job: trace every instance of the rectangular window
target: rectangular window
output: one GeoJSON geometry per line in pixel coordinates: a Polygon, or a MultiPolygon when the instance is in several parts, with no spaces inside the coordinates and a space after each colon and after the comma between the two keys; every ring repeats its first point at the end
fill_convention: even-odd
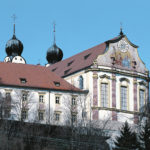
{"type": "Polygon", "coordinates": [[[39,120],[44,120],[44,112],[39,111],[39,120]]]}
{"type": "Polygon", "coordinates": [[[28,111],[26,110],[22,110],[22,115],[21,113],[22,116],[23,121],[24,120],[28,118],[28,111]]]}
{"type": "Polygon", "coordinates": [[[27,93],[23,93],[22,96],[22,101],[27,101],[27,93]]]}
{"type": "Polygon", "coordinates": [[[4,111],[4,118],[9,118],[10,116],[10,110],[6,109],[4,111]]]}
{"type": "Polygon", "coordinates": [[[77,116],[78,115],[74,114],[72,116],[72,123],[75,123],[77,120],[77,116]]]}
{"type": "Polygon", "coordinates": [[[87,118],[87,112],[83,111],[82,112],[82,118],[87,118]]]}
{"type": "Polygon", "coordinates": [[[5,93],[6,98],[9,98],[10,96],[10,92],[6,92],[6,95],[5,93]]]}
{"type": "Polygon", "coordinates": [[[76,97],[72,97],[72,105],[76,105],[76,97]]]}
{"type": "Polygon", "coordinates": [[[101,83],[101,107],[108,107],[108,84],[106,83],[101,83]]]}
{"type": "Polygon", "coordinates": [[[39,101],[40,103],[44,103],[44,95],[39,95],[39,101]]]}
{"type": "Polygon", "coordinates": [[[145,91],[141,89],[140,88],[139,95],[139,108],[142,112],[141,108],[142,109],[145,103],[145,91]]]}
{"type": "Polygon", "coordinates": [[[56,96],[55,98],[55,102],[56,104],[60,104],[60,96],[56,96]]]}
{"type": "Polygon", "coordinates": [[[5,96],[6,98],[6,100],[11,100],[11,97],[10,92],[6,92],[5,96]]]}
{"type": "Polygon", "coordinates": [[[121,109],[123,110],[127,110],[127,87],[125,86],[121,86],[121,109]]]}
{"type": "Polygon", "coordinates": [[[59,113],[55,113],[55,121],[59,121],[60,119],[60,114],[59,113]]]}

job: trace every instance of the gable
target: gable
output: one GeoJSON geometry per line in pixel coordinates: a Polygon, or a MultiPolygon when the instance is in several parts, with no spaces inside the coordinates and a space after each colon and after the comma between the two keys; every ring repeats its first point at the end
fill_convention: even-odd
{"type": "Polygon", "coordinates": [[[96,60],[99,66],[108,66],[112,67],[113,66],[117,68],[127,70],[131,70],[136,71],[142,73],[147,73],[145,72],[149,70],[147,70],[144,63],[143,62],[140,58],[137,50],[138,46],[135,45],[128,40],[126,36],[119,36],[119,37],[113,40],[109,41],[106,42],[108,47],[106,52],[102,55],[99,55],[96,60]]]}

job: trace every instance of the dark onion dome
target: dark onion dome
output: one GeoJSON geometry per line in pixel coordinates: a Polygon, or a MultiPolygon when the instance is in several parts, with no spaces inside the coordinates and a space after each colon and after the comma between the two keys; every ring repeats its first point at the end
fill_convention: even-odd
{"type": "Polygon", "coordinates": [[[49,64],[53,64],[57,62],[62,60],[63,56],[63,53],[61,49],[54,43],[49,49],[48,49],[46,58],[49,64]]]}
{"type": "Polygon", "coordinates": [[[12,39],[9,40],[6,44],[6,45],[5,49],[8,56],[17,56],[15,55],[21,56],[21,54],[23,50],[23,45],[21,41],[16,38],[15,33],[12,38],[12,39]]]}

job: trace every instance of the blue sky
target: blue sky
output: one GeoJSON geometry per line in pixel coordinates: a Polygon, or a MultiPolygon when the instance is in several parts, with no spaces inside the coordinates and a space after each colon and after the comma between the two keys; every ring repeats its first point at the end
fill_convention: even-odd
{"type": "Polygon", "coordinates": [[[117,36],[120,30],[120,22],[124,23],[123,24],[123,30],[131,42],[139,46],[139,54],[141,58],[145,63],[148,69],[150,69],[150,37],[149,39],[150,31],[150,0],[82,0],[7,0],[3,1],[1,0],[0,5],[0,61],[3,61],[5,56],[6,56],[5,49],[6,42],[12,37],[13,31],[13,21],[11,16],[15,13],[17,17],[16,24],[16,34],[17,38],[21,40],[24,46],[24,49],[22,55],[26,60],[28,64],[36,64],[40,62],[43,66],[47,63],[46,56],[47,49],[52,45],[53,41],[53,26],[52,24],[55,20],[56,24],[56,42],[59,47],[63,50],[64,54],[64,59],[82,51],[89,48],[99,44],[105,41],[117,36]]]}

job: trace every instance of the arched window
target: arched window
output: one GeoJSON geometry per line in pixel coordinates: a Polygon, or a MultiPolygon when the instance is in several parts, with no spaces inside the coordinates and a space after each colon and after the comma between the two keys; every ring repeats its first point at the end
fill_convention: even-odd
{"type": "Polygon", "coordinates": [[[83,77],[81,75],[79,78],[79,88],[82,89],[83,89],[83,77]]]}

